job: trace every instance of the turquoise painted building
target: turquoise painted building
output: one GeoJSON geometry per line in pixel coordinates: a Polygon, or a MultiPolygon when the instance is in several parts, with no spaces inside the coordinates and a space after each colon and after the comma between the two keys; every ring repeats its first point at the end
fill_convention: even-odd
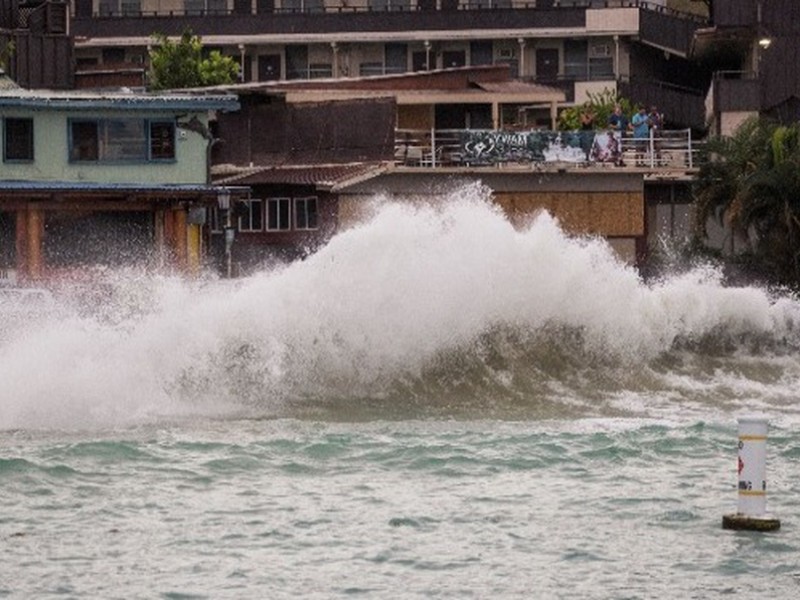
{"type": "Polygon", "coordinates": [[[128,91],[71,91],[23,90],[7,84],[0,91],[0,135],[2,139],[2,161],[0,165],[0,281],[14,282],[71,276],[95,266],[139,266],[195,272],[202,266],[208,245],[208,208],[247,194],[247,189],[210,185],[209,158],[213,137],[209,119],[215,114],[239,109],[238,99],[232,94],[176,93],[156,94],[128,91]]]}

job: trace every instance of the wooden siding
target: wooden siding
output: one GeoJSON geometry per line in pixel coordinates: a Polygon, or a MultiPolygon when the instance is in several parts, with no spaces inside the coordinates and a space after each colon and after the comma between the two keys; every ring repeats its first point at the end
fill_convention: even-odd
{"type": "MultiPolygon", "coordinates": [[[[639,237],[645,235],[645,218],[643,192],[494,192],[493,199],[504,211],[512,223],[518,227],[524,227],[540,210],[545,210],[558,219],[564,229],[570,233],[578,235],[598,235],[606,237],[639,237]]],[[[354,226],[363,220],[372,208],[363,195],[342,194],[339,199],[339,223],[340,229],[354,226]]],[[[410,196],[402,201],[419,201],[419,196],[410,196]]]]}
{"type": "Polygon", "coordinates": [[[14,41],[15,49],[9,62],[9,74],[21,87],[28,88],[69,89],[73,87],[73,48],[71,39],[65,35],[35,35],[19,30],[9,36],[14,41]]]}
{"type": "Polygon", "coordinates": [[[611,192],[541,193],[531,192],[529,193],[495,193],[494,200],[503,209],[515,225],[521,226],[528,222],[538,211],[545,210],[557,218],[565,230],[573,234],[588,234],[615,237],[632,237],[645,235],[644,206],[642,193],[627,192],[617,193],[611,192]]]}
{"type": "Polygon", "coordinates": [[[217,136],[221,141],[214,146],[213,159],[214,164],[254,165],[259,166],[283,164],[339,163],[352,161],[391,160],[394,150],[394,131],[395,105],[393,100],[358,100],[287,105],[280,101],[264,103],[265,99],[243,97],[241,112],[219,115],[217,136]]]}

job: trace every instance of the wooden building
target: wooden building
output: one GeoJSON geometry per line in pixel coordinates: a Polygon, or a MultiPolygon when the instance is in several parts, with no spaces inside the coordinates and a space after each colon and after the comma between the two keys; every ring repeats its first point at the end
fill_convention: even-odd
{"type": "Polygon", "coordinates": [[[537,107],[546,127],[552,126],[553,107],[565,99],[561,90],[513,81],[506,68],[489,66],[347,80],[287,82],[233,86],[241,97],[242,110],[222,115],[215,126],[220,141],[215,145],[213,173],[218,183],[252,186],[252,201],[239,212],[234,255],[243,271],[273,259],[297,258],[314,249],[339,230],[357,224],[375,196],[410,202],[444,197],[445,191],[463,183],[479,181],[491,190],[493,199],[517,225],[522,226],[541,209],[551,212],[571,234],[604,236],[626,262],[637,263],[646,254],[649,237],[686,225],[682,210],[691,169],[683,154],[673,167],[637,168],[611,164],[541,163],[517,160],[477,165],[455,160],[430,145],[455,126],[463,136],[477,126],[504,136],[502,116],[508,107],[537,107]],[[419,160],[409,161],[408,127],[419,127],[428,140],[418,140],[419,160]],[[308,206],[314,207],[315,229],[309,229],[308,206]]]}

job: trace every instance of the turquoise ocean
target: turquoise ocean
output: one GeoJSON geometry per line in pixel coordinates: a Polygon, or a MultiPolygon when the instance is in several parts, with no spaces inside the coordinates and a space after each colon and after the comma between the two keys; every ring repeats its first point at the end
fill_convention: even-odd
{"type": "Polygon", "coordinates": [[[108,273],[102,289],[58,294],[50,306],[0,306],[0,598],[184,599],[383,598],[795,599],[800,593],[800,301],[787,293],[755,287],[726,287],[718,270],[700,264],[648,282],[618,260],[603,240],[569,237],[546,215],[517,230],[488,203],[488,193],[478,185],[463,187],[432,202],[403,207],[378,198],[365,224],[348,229],[306,260],[229,282],[209,277],[193,282],[131,270],[108,273]],[[761,413],[770,420],[767,448],[768,510],[783,522],[780,531],[770,534],[722,530],[722,515],[736,512],[737,417],[761,413]]]}

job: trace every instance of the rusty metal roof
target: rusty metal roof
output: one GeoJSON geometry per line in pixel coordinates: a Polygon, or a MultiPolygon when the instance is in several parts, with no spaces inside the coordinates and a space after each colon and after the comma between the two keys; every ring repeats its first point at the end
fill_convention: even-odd
{"type": "Polygon", "coordinates": [[[263,184],[305,185],[311,185],[319,188],[328,189],[346,182],[352,182],[361,181],[376,176],[388,168],[386,163],[379,162],[369,163],[325,164],[290,165],[253,167],[237,167],[230,165],[218,165],[212,168],[216,184],[233,184],[249,186],[263,184]]]}

